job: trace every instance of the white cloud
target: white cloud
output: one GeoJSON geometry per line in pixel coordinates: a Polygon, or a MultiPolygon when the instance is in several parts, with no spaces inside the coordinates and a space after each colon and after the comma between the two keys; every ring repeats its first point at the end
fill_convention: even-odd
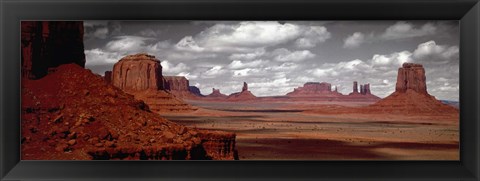
{"type": "Polygon", "coordinates": [[[152,40],[153,39],[143,37],[135,36],[119,36],[114,38],[116,39],[107,43],[105,47],[107,51],[116,52],[137,52],[137,53],[145,48],[147,39],[148,40],[152,40]]]}
{"type": "Polygon", "coordinates": [[[265,48],[257,48],[259,49],[255,49],[254,52],[244,53],[236,53],[229,56],[229,59],[234,60],[252,60],[261,56],[265,54],[266,53],[265,48]]]}
{"type": "MultiPolygon", "coordinates": [[[[208,28],[194,36],[187,36],[185,37],[177,43],[179,50],[194,51],[200,52],[204,51],[217,52],[248,52],[244,55],[243,53],[244,58],[254,59],[255,54],[248,54],[260,48],[260,53],[262,48],[275,46],[293,41],[296,46],[300,48],[311,48],[317,45],[317,44],[325,41],[331,37],[330,33],[324,26],[312,26],[300,25],[289,23],[280,23],[276,21],[245,21],[233,24],[219,23],[208,28]]],[[[237,57],[243,54],[232,54],[232,59],[241,59],[237,57]]]]}
{"type": "Polygon", "coordinates": [[[343,47],[346,48],[355,48],[364,43],[365,39],[365,35],[363,33],[359,32],[355,32],[344,40],[344,44],[343,47]]]}
{"type": "Polygon", "coordinates": [[[382,33],[381,38],[388,40],[400,39],[407,38],[419,37],[429,35],[434,35],[437,29],[432,23],[427,23],[422,26],[419,28],[415,28],[413,24],[407,22],[401,21],[400,21],[395,24],[387,28],[383,34],[382,33]]]}
{"type": "Polygon", "coordinates": [[[233,69],[240,69],[250,67],[257,67],[262,66],[268,63],[270,61],[266,60],[256,60],[247,62],[243,62],[239,60],[234,60],[226,67],[233,69]]]}
{"type": "Polygon", "coordinates": [[[331,37],[330,31],[329,33],[326,28],[322,26],[313,26],[306,28],[306,29],[303,34],[303,36],[295,41],[295,45],[299,48],[310,48],[314,47],[319,43],[324,42],[331,37]]]}
{"type": "Polygon", "coordinates": [[[232,25],[217,24],[200,33],[198,39],[207,47],[229,46],[252,47],[274,46],[293,39],[299,36],[300,32],[300,28],[296,25],[288,23],[282,24],[272,21],[247,21],[232,25]]]}
{"type": "Polygon", "coordinates": [[[86,58],[86,66],[105,65],[113,64],[117,62],[124,56],[116,52],[107,52],[101,49],[97,48],[94,49],[84,51],[86,58]]]}
{"type": "Polygon", "coordinates": [[[414,50],[413,54],[414,58],[420,61],[428,63],[433,63],[442,64],[450,62],[459,59],[459,47],[455,46],[448,47],[444,45],[437,45],[435,41],[429,41],[418,45],[417,49],[414,50]]]}
{"type": "Polygon", "coordinates": [[[195,40],[194,40],[192,36],[187,36],[183,38],[176,44],[176,48],[180,50],[185,50],[190,51],[201,52],[205,49],[203,48],[198,46],[198,45],[195,40]]]}
{"type": "Polygon", "coordinates": [[[395,52],[391,54],[385,55],[381,55],[377,54],[373,55],[372,59],[370,60],[370,64],[376,68],[376,69],[385,70],[389,70],[395,67],[400,67],[403,63],[408,62],[412,62],[412,57],[411,59],[412,54],[408,51],[403,51],[401,52],[395,52]]]}
{"type": "Polygon", "coordinates": [[[296,62],[305,61],[303,60],[314,58],[316,55],[312,53],[308,50],[296,51],[292,52],[287,49],[283,48],[279,48],[281,49],[277,49],[272,52],[272,55],[274,55],[274,60],[281,62],[296,62]]]}
{"type": "Polygon", "coordinates": [[[227,72],[222,66],[216,65],[218,66],[214,66],[206,71],[202,74],[202,78],[214,78],[223,74],[227,72]]]}
{"type": "Polygon", "coordinates": [[[179,63],[175,65],[171,63],[167,60],[163,60],[162,62],[161,60],[162,71],[164,75],[167,74],[165,75],[171,74],[169,75],[176,74],[187,71],[190,69],[187,65],[183,63],[179,63]]]}

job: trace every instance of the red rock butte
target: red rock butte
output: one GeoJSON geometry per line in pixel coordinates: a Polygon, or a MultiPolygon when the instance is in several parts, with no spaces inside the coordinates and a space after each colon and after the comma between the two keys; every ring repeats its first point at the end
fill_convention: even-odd
{"type": "MultiPolygon", "coordinates": [[[[162,73],[162,68],[159,60],[152,55],[150,55],[143,53],[133,55],[129,55],[121,59],[114,65],[112,73],[113,81],[112,79],[113,85],[121,89],[126,92],[135,96],[135,98],[145,101],[152,111],[160,113],[171,112],[187,112],[196,110],[198,109],[186,103],[181,99],[178,98],[171,93],[167,91],[167,84],[162,73]]],[[[168,88],[172,87],[173,88],[183,89],[181,84],[178,83],[181,81],[170,81],[171,85],[168,83],[168,88]]],[[[187,84],[182,86],[188,86],[188,80],[182,84],[187,84]]]]}
{"type": "Polygon", "coordinates": [[[425,71],[424,67],[420,64],[409,63],[405,63],[398,70],[395,92],[374,104],[369,106],[366,111],[371,112],[397,113],[408,114],[451,114],[458,115],[458,109],[448,105],[444,104],[433,96],[430,95],[427,91],[425,71]]]}
{"type": "Polygon", "coordinates": [[[409,89],[413,90],[418,93],[423,94],[428,94],[427,91],[426,80],[425,71],[422,65],[420,64],[408,63],[404,63],[401,68],[398,69],[398,73],[397,77],[396,88],[395,87],[396,92],[402,92],[404,93],[409,89]]]}
{"type": "Polygon", "coordinates": [[[199,89],[198,88],[195,90],[191,90],[191,86],[189,85],[189,81],[186,77],[182,76],[164,76],[165,84],[165,90],[166,90],[175,95],[176,97],[188,99],[194,99],[198,98],[202,96],[199,89]],[[196,92],[191,92],[194,91],[196,92]]]}
{"type": "Polygon", "coordinates": [[[245,81],[243,84],[242,91],[240,92],[233,93],[229,95],[226,99],[228,100],[226,101],[250,101],[257,100],[257,97],[251,93],[248,89],[248,85],[245,81]]]}
{"type": "Polygon", "coordinates": [[[160,90],[164,89],[162,73],[162,68],[160,64],[160,61],[153,56],[143,53],[131,55],[124,57],[114,64],[112,75],[112,81],[113,85],[123,90],[128,91],[141,91],[149,89],[154,90],[160,90]]]}

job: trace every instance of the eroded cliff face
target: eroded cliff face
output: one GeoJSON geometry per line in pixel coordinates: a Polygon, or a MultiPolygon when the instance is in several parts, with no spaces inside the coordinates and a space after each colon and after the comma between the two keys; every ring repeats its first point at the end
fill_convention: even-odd
{"type": "Polygon", "coordinates": [[[408,63],[404,63],[401,68],[398,69],[398,73],[397,77],[396,88],[395,87],[396,92],[400,92],[404,93],[409,89],[421,94],[428,94],[427,91],[426,81],[425,70],[421,64],[408,63]]]}
{"type": "Polygon", "coordinates": [[[145,101],[152,111],[159,113],[174,112],[187,112],[196,110],[197,108],[190,105],[166,90],[164,77],[162,74],[162,68],[158,59],[151,55],[140,53],[141,54],[129,55],[123,58],[116,63],[113,68],[112,75],[113,79],[112,80],[113,85],[121,89],[126,92],[135,96],[135,98],[145,101]]]}
{"type": "Polygon", "coordinates": [[[197,95],[197,94],[192,92],[189,85],[189,81],[186,77],[182,76],[164,76],[165,84],[165,89],[177,97],[187,99],[195,99],[201,97],[200,90],[197,87],[197,90],[199,95],[197,95]]]}
{"type": "Polygon", "coordinates": [[[160,61],[153,56],[147,54],[139,53],[141,54],[129,55],[121,59],[116,63],[114,65],[112,73],[112,81],[113,85],[123,90],[128,91],[133,91],[156,90],[160,90],[164,89],[162,72],[162,68],[160,64],[160,61]]]}
{"type": "Polygon", "coordinates": [[[22,77],[30,79],[38,79],[43,77],[55,70],[54,68],[64,64],[74,63],[82,67],[85,65],[85,59],[83,39],[84,30],[82,21],[21,21],[21,50],[22,72],[22,77]]]}

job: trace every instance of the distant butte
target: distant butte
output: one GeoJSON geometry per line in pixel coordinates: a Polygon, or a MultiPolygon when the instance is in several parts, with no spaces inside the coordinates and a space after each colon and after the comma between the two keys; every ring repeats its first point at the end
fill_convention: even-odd
{"type": "Polygon", "coordinates": [[[228,96],[224,94],[223,95],[220,91],[220,89],[218,89],[212,88],[212,93],[206,96],[206,97],[211,98],[227,98],[228,96]]]}
{"type": "Polygon", "coordinates": [[[256,96],[251,93],[248,89],[248,85],[245,81],[243,84],[242,91],[240,92],[230,94],[227,98],[228,101],[247,101],[256,100],[257,98],[256,96]]]}
{"type": "Polygon", "coordinates": [[[286,94],[286,95],[290,97],[338,97],[342,95],[335,90],[332,91],[332,87],[330,83],[322,82],[321,83],[317,82],[306,82],[303,87],[299,87],[294,89],[295,90],[286,94]]]}
{"type": "Polygon", "coordinates": [[[401,68],[398,69],[397,81],[396,85],[395,92],[374,104],[368,107],[370,112],[387,112],[392,113],[415,114],[447,114],[454,113],[458,114],[458,110],[451,106],[444,104],[433,96],[430,95],[427,91],[425,71],[424,67],[420,64],[408,63],[404,63],[401,68]]]}
{"type": "Polygon", "coordinates": [[[177,97],[182,98],[189,99],[193,99],[201,97],[203,97],[203,95],[201,95],[200,90],[197,88],[196,90],[189,85],[189,81],[186,77],[182,76],[164,76],[165,84],[165,89],[177,97]],[[196,92],[191,92],[194,91],[196,92]]]}

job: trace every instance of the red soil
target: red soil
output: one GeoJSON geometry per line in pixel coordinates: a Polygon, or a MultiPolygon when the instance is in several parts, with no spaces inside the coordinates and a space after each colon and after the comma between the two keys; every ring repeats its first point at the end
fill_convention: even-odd
{"type": "MultiPolygon", "coordinates": [[[[102,159],[220,159],[206,153],[209,149],[202,144],[211,142],[209,137],[204,139],[202,135],[205,131],[187,128],[169,121],[150,111],[147,105],[141,101],[134,99],[134,97],[107,83],[101,77],[90,72],[75,64],[68,64],[57,67],[56,72],[50,74],[39,80],[22,80],[22,121],[21,128],[22,134],[21,155],[24,160],[77,160],[102,159]]],[[[235,139],[235,134],[229,133],[211,133],[229,140],[235,139]]],[[[218,155],[233,157],[234,146],[229,151],[218,155]]],[[[214,149],[222,145],[215,145],[214,149]]]]}

